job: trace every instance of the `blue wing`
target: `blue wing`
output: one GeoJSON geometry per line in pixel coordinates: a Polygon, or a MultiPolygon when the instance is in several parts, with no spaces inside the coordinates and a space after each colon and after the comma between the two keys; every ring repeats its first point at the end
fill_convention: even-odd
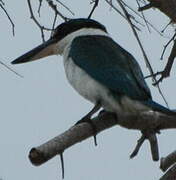
{"type": "Polygon", "coordinates": [[[89,74],[93,78],[97,81],[105,86],[116,96],[122,97],[120,96],[126,95],[133,99],[138,100],[144,101],[151,98],[151,94],[149,89],[144,79],[143,75],[139,66],[133,56],[126,51],[115,42],[111,38],[103,36],[82,36],[75,39],[72,43],[69,55],[73,60],[76,65],[77,65],[89,74]]]}

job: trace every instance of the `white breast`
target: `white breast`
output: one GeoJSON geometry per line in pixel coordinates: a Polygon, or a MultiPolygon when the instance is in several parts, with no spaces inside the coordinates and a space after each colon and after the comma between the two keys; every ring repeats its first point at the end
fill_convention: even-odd
{"type": "Polygon", "coordinates": [[[77,92],[85,98],[89,100],[94,103],[96,103],[100,98],[100,91],[102,91],[104,89],[101,84],[100,84],[93,79],[84,71],[76,65],[75,64],[70,57],[68,60],[64,60],[64,65],[67,78],[69,82],[77,92]]]}
{"type": "Polygon", "coordinates": [[[102,107],[109,111],[115,112],[116,111],[119,109],[120,111],[120,108],[118,102],[114,100],[114,99],[111,95],[108,89],[104,86],[92,78],[83,70],[76,65],[71,58],[67,58],[68,56],[69,48],[66,48],[64,54],[64,66],[66,74],[66,76],[69,82],[76,91],[82,96],[93,103],[96,104],[97,101],[101,101],[102,105],[102,107]]]}
{"type": "Polygon", "coordinates": [[[101,84],[97,81],[92,78],[82,69],[77,66],[71,58],[68,58],[68,53],[71,47],[67,46],[64,50],[63,56],[64,58],[64,65],[66,76],[69,82],[76,91],[82,96],[88,100],[95,104],[99,101],[101,102],[102,106],[105,110],[113,112],[118,112],[116,113],[127,111],[125,112],[130,112],[137,113],[140,111],[144,111],[149,110],[149,108],[143,105],[138,101],[135,101],[131,99],[126,96],[123,96],[120,103],[114,98],[108,88],[101,84]]]}

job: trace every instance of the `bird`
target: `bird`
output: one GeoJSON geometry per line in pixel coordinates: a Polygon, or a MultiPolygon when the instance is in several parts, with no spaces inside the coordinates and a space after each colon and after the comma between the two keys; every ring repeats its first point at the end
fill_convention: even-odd
{"type": "MultiPolygon", "coordinates": [[[[97,21],[92,19],[80,18],[71,19],[58,25],[53,32],[50,38],[45,42],[28,52],[14,60],[11,64],[19,64],[33,61],[52,55],[59,55],[63,56],[63,62],[67,79],[73,88],[82,96],[94,104],[93,108],[82,119],[83,122],[90,122],[91,117],[102,108],[106,111],[115,113],[115,114],[127,112],[130,113],[138,113],[148,111],[158,112],[170,115],[176,115],[176,112],[173,111],[154,101],[152,98],[151,92],[146,82],[141,69],[136,59],[127,51],[112,39],[105,26],[97,21]]],[[[95,132],[96,130],[93,124],[92,125],[95,132]]]]}

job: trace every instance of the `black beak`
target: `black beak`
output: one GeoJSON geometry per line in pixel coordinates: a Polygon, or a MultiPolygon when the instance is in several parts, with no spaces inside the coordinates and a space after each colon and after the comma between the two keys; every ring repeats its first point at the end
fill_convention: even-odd
{"type": "Polygon", "coordinates": [[[55,53],[55,46],[57,42],[55,39],[49,39],[49,40],[38,46],[30,51],[19,57],[10,63],[15,64],[17,64],[24,63],[36,60],[47,56],[54,55],[55,53]]]}

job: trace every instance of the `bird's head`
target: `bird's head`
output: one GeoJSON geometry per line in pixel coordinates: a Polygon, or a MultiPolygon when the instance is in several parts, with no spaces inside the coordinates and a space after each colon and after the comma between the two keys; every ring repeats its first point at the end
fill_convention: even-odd
{"type": "Polygon", "coordinates": [[[72,19],[59,25],[53,32],[52,35],[49,40],[48,40],[42,44],[36,47],[30,51],[19,57],[13,61],[12,60],[12,64],[16,64],[28,62],[52,55],[56,55],[64,53],[63,52],[65,47],[72,42],[73,39],[79,36],[88,35],[99,35],[106,34],[107,32],[105,27],[97,21],[90,19],[78,18],[80,19],[72,19]]]}

